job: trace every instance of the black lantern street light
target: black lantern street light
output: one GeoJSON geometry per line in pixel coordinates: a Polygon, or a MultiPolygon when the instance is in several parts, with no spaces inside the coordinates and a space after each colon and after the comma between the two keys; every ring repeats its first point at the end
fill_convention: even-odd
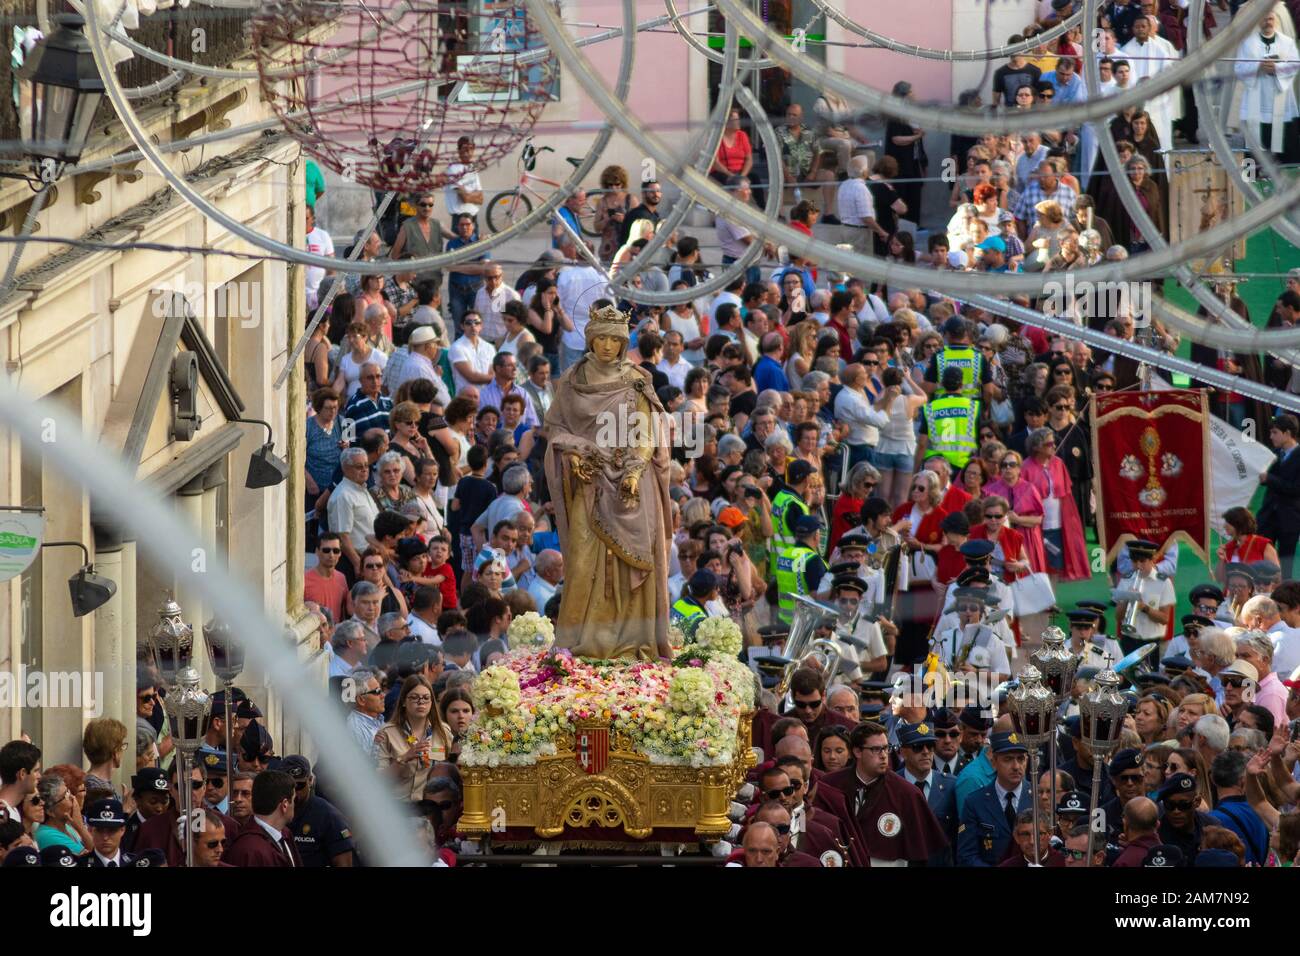
{"type": "Polygon", "coordinates": [[[1107,659],[1105,668],[1094,680],[1095,688],[1080,699],[1080,718],[1081,738],[1088,746],[1092,756],[1093,767],[1089,819],[1089,833],[1087,866],[1092,866],[1095,834],[1099,824],[1096,817],[1102,766],[1117,747],[1128,708],[1127,698],[1119,691],[1121,680],[1107,659]]]}
{"type": "Polygon", "coordinates": [[[236,766],[234,761],[232,735],[233,683],[245,666],[245,655],[243,645],[235,639],[227,622],[214,617],[203,629],[203,636],[212,664],[215,675],[224,683],[224,711],[223,715],[227,772],[232,780],[236,766]]]}
{"type": "MultiPolygon", "coordinates": [[[[1063,704],[1072,692],[1074,678],[1082,657],[1069,651],[1067,635],[1060,628],[1053,626],[1043,630],[1041,646],[1030,655],[1030,662],[1042,676],[1042,683],[1054,696],[1058,718],[1063,704]]],[[[1057,772],[1058,750],[1057,734],[1053,733],[1049,739],[1050,789],[1050,800],[1049,813],[1053,831],[1055,826],[1057,799],[1057,772]]]]}
{"type": "Polygon", "coordinates": [[[164,707],[180,761],[177,774],[178,788],[182,802],[182,818],[184,822],[184,847],[187,866],[193,866],[193,839],[194,825],[192,790],[188,782],[193,760],[206,735],[211,703],[210,696],[202,690],[200,674],[193,666],[194,638],[192,627],[184,622],[181,607],[170,596],[159,609],[159,622],[148,633],[148,643],[155,663],[167,689],[164,707]]]}
{"type": "Polygon", "coordinates": [[[34,162],[40,180],[48,184],[58,178],[64,166],[78,162],[89,138],[94,117],[105,94],[105,86],[96,67],[89,42],[83,32],[84,20],[79,14],[69,13],[58,16],[59,28],[33,50],[19,71],[20,78],[31,84],[31,101],[21,120],[24,153],[34,162]]]}
{"type": "Polygon", "coordinates": [[[1019,676],[1020,684],[1008,693],[1007,705],[1015,730],[1023,739],[1028,750],[1029,776],[1032,798],[1034,864],[1041,865],[1039,818],[1038,780],[1039,754],[1041,747],[1055,735],[1056,703],[1053,692],[1042,683],[1042,674],[1031,664],[1025,667],[1019,676]]]}

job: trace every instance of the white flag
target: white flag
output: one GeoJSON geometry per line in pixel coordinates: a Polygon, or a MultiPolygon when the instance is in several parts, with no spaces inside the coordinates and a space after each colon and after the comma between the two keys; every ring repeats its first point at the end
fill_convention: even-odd
{"type": "MultiPolygon", "coordinates": [[[[1275,453],[1264,443],[1244,436],[1243,432],[1217,417],[1209,415],[1210,452],[1210,486],[1211,524],[1218,529],[1221,517],[1230,507],[1248,507],[1259,486],[1258,476],[1275,461],[1275,453]]],[[[1162,390],[1171,388],[1169,383],[1154,373],[1150,376],[1152,390],[1162,390]]]]}

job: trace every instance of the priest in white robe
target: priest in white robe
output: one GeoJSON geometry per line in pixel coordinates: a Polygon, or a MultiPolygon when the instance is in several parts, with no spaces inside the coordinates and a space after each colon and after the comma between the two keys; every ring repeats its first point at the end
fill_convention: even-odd
{"type": "Polygon", "coordinates": [[[1300,69],[1300,57],[1295,40],[1279,30],[1278,13],[1270,12],[1262,19],[1259,32],[1250,36],[1239,45],[1236,55],[1235,74],[1243,89],[1239,116],[1244,128],[1249,127],[1263,147],[1289,163],[1298,158],[1288,154],[1296,151],[1294,130],[1287,136],[1287,127],[1300,116],[1295,89],[1295,78],[1300,69]]]}
{"type": "MultiPolygon", "coordinates": [[[[1133,80],[1138,83],[1147,82],[1160,73],[1174,66],[1180,55],[1174,46],[1156,34],[1155,17],[1140,17],[1134,22],[1132,39],[1120,48],[1120,55],[1129,61],[1133,80]]],[[[1168,150],[1173,146],[1173,124],[1180,110],[1180,90],[1176,87],[1169,92],[1149,98],[1144,106],[1159,137],[1161,149],[1168,150]]]]}

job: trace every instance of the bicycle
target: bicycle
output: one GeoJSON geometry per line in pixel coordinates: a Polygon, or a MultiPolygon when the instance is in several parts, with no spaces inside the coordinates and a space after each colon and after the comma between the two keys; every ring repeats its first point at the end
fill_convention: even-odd
{"type": "MultiPolygon", "coordinates": [[[[502,231],[533,212],[533,202],[529,195],[544,203],[546,199],[532,184],[540,184],[559,189],[563,184],[534,174],[537,157],[544,152],[555,152],[550,146],[534,147],[531,137],[524,144],[518,164],[520,169],[519,182],[515,188],[498,193],[491,198],[486,207],[486,221],[491,232],[496,233],[502,231]]],[[[595,211],[590,194],[577,215],[580,231],[588,237],[600,237],[600,232],[594,228],[595,211]]],[[[566,157],[568,163],[577,169],[584,160],[580,157],[566,157]]]]}

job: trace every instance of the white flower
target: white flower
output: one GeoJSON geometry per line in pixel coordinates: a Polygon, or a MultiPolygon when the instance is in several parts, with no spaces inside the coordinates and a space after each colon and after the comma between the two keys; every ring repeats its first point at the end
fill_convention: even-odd
{"type": "Polygon", "coordinates": [[[529,611],[513,619],[508,630],[508,643],[511,650],[523,647],[532,650],[545,650],[554,643],[554,627],[550,619],[533,611],[529,611]]]}

